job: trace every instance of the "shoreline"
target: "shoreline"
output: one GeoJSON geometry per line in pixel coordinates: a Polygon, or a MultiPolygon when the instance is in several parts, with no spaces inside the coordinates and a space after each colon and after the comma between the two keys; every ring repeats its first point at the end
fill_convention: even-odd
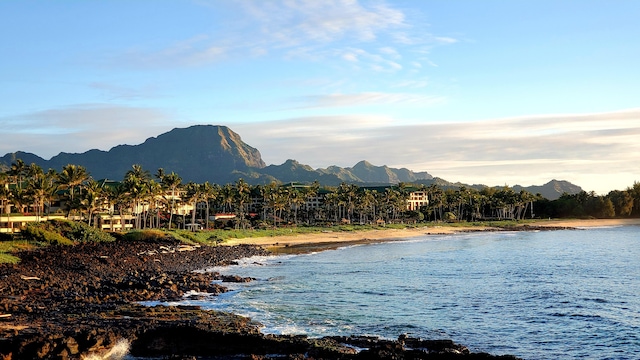
{"type": "Polygon", "coordinates": [[[304,335],[270,335],[259,332],[261,325],[246,317],[227,312],[204,310],[197,306],[143,306],[142,301],[179,301],[186,297],[214,297],[227,291],[226,282],[246,282],[254,279],[196,271],[208,267],[234,264],[237,260],[267,253],[263,248],[250,245],[224,246],[186,246],[174,238],[165,238],[80,244],[73,246],[53,246],[20,252],[21,263],[0,265],[0,359],[121,359],[108,357],[116,348],[137,358],[164,358],[179,359],[214,358],[220,360],[267,360],[312,358],[330,360],[386,360],[392,358],[433,359],[463,358],[474,359],[518,359],[512,356],[494,356],[482,353],[474,353],[464,346],[447,339],[428,340],[403,337],[393,340],[364,336],[310,338],[304,335]]]}
{"type": "MultiPolygon", "coordinates": [[[[171,238],[140,241],[118,241],[111,243],[89,243],[72,246],[55,246],[23,252],[21,264],[0,264],[0,358],[78,359],[89,354],[105,354],[123,338],[130,341],[132,355],[145,357],[181,355],[190,356],[217,356],[221,359],[257,358],[270,359],[266,354],[294,355],[311,353],[320,358],[330,359],[357,360],[358,356],[351,346],[368,347],[370,359],[384,359],[386,355],[375,351],[393,348],[398,357],[407,356],[413,350],[403,347],[409,341],[421,341],[420,346],[430,350],[411,355],[420,360],[431,353],[464,354],[465,358],[480,356],[449,340],[385,340],[363,337],[310,339],[303,336],[273,336],[260,333],[258,324],[247,318],[232,314],[201,309],[194,306],[169,307],[165,306],[147,307],[137,304],[141,301],[167,301],[180,299],[192,291],[213,297],[228,290],[214,280],[241,282],[252,280],[237,277],[219,278],[219,274],[201,274],[192,271],[212,266],[233,264],[236,260],[266,253],[265,248],[275,254],[328,250],[345,246],[396,240],[422,236],[455,234],[484,231],[515,231],[552,230],[631,225],[640,225],[640,219],[614,219],[609,220],[544,220],[506,228],[478,226],[443,226],[346,232],[330,232],[292,236],[236,239],[221,246],[186,246],[171,238]]],[[[492,356],[484,353],[481,358],[516,359],[512,356],[492,356]]]]}
{"type": "Polygon", "coordinates": [[[451,226],[444,224],[440,226],[428,226],[400,229],[387,229],[363,230],[348,232],[337,232],[329,231],[320,233],[304,234],[285,236],[277,236],[231,239],[224,242],[224,246],[241,245],[254,245],[262,247],[275,254],[281,254],[328,250],[344,246],[382,242],[425,236],[438,235],[450,235],[463,233],[512,230],[516,231],[521,230],[525,231],[534,228],[538,228],[542,230],[575,229],[596,227],[619,226],[631,225],[640,226],[640,218],[632,219],[562,219],[540,220],[507,228],[483,226],[451,226]]]}

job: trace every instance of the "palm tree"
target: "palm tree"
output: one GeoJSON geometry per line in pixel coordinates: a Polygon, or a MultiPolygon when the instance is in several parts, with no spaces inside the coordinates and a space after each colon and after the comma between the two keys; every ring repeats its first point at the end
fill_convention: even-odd
{"type": "Polygon", "coordinates": [[[348,219],[346,220],[352,221],[353,211],[355,207],[355,200],[358,188],[355,184],[347,184],[343,182],[338,188],[338,192],[342,201],[346,208],[345,210],[345,214],[348,219]]]}
{"type": "Polygon", "coordinates": [[[25,176],[27,170],[27,166],[22,159],[16,159],[16,161],[12,163],[9,171],[9,175],[13,177],[18,189],[22,190],[22,184],[23,176],[25,176]]]}
{"type": "Polygon", "coordinates": [[[244,220],[247,212],[245,207],[248,203],[250,199],[251,189],[249,184],[241,178],[235,183],[235,190],[234,194],[236,207],[236,211],[238,215],[238,218],[244,229],[246,224],[244,220]]]}
{"type": "Polygon", "coordinates": [[[202,191],[204,196],[204,200],[206,203],[206,216],[205,225],[207,229],[209,229],[210,207],[211,203],[216,201],[220,190],[219,186],[217,184],[211,185],[207,180],[202,186],[202,191]]]}
{"type": "Polygon", "coordinates": [[[58,185],[56,181],[58,176],[57,172],[53,169],[50,168],[44,175],[45,181],[46,181],[46,185],[49,190],[46,197],[47,205],[47,215],[50,215],[52,204],[54,200],[57,196],[56,192],[58,191],[58,185]]]}
{"type": "Polygon", "coordinates": [[[27,186],[27,193],[33,198],[37,220],[39,221],[40,216],[44,215],[44,208],[45,202],[48,202],[50,206],[51,199],[56,189],[55,183],[43,173],[42,176],[37,176],[29,178],[27,186]]]}
{"type": "Polygon", "coordinates": [[[192,231],[195,231],[197,204],[205,200],[205,194],[201,185],[191,182],[190,182],[185,186],[186,194],[185,201],[192,204],[193,209],[192,210],[192,222],[191,220],[192,227],[192,231]]]}
{"type": "Polygon", "coordinates": [[[385,215],[388,219],[389,214],[391,214],[393,220],[396,220],[398,216],[400,200],[401,198],[400,193],[396,189],[390,188],[385,189],[384,197],[385,215]]]}
{"type": "Polygon", "coordinates": [[[310,201],[317,196],[320,186],[318,181],[316,180],[309,186],[304,189],[303,194],[305,202],[305,208],[307,223],[309,223],[311,218],[314,218],[312,213],[314,209],[308,205],[312,202],[310,201]]]}
{"type": "Polygon", "coordinates": [[[24,214],[26,207],[30,204],[27,194],[24,190],[17,187],[13,187],[15,188],[10,189],[10,197],[9,201],[14,205],[15,209],[24,214]]]}
{"type": "Polygon", "coordinates": [[[294,212],[294,224],[297,224],[297,218],[298,210],[301,206],[301,205],[305,204],[305,199],[301,193],[295,189],[292,188],[290,200],[290,202],[293,208],[294,212]]]}
{"type": "MultiPolygon", "coordinates": [[[[274,181],[264,186],[257,188],[262,196],[262,209],[263,213],[262,217],[264,221],[268,221],[268,215],[269,209],[273,209],[274,199],[276,198],[277,194],[278,185],[274,181]]],[[[275,218],[275,212],[274,215],[275,218]]]]}
{"type": "Polygon", "coordinates": [[[9,188],[9,174],[2,172],[0,172],[0,217],[5,211],[7,212],[8,222],[10,222],[10,218],[11,208],[10,204],[11,192],[9,188]]]}
{"type": "MultiPolygon", "coordinates": [[[[149,205],[149,209],[148,213],[150,214],[149,219],[149,228],[159,227],[160,209],[159,200],[162,196],[163,191],[162,186],[158,183],[152,180],[148,182],[148,190],[144,199],[149,205]]],[[[145,216],[145,220],[143,222],[143,227],[146,227],[147,221],[145,216]]]]}
{"type": "Polygon", "coordinates": [[[272,197],[270,205],[274,210],[275,222],[276,227],[277,225],[277,221],[283,219],[283,211],[288,207],[290,208],[289,198],[290,198],[289,190],[283,187],[278,187],[274,193],[272,197]]]}
{"type": "Polygon", "coordinates": [[[81,202],[83,206],[87,211],[88,215],[88,225],[91,226],[92,224],[93,214],[97,207],[101,202],[103,198],[103,193],[102,189],[103,184],[99,183],[92,179],[90,179],[87,183],[82,194],[83,198],[81,202]]]}
{"type": "Polygon", "coordinates": [[[67,219],[70,214],[72,209],[75,205],[74,202],[74,198],[75,188],[79,186],[89,179],[89,175],[84,167],[71,164],[67,164],[69,165],[64,166],[62,170],[58,175],[58,183],[61,187],[69,189],[70,199],[68,207],[67,219]]]}
{"type": "Polygon", "coordinates": [[[171,205],[169,223],[169,230],[171,228],[176,201],[176,192],[179,188],[181,184],[182,179],[178,175],[173,172],[169,174],[163,175],[161,179],[161,183],[164,189],[171,191],[171,196],[170,203],[171,205]]]}
{"type": "Polygon", "coordinates": [[[365,189],[358,198],[358,204],[360,216],[360,223],[369,223],[369,218],[368,214],[372,214],[374,222],[376,220],[375,217],[376,200],[377,202],[376,195],[377,191],[375,190],[365,189]]]}
{"type": "Polygon", "coordinates": [[[324,205],[328,213],[333,215],[335,223],[339,221],[340,198],[339,194],[336,192],[331,192],[326,195],[324,205]]]}
{"type": "Polygon", "coordinates": [[[149,172],[143,169],[141,165],[136,164],[125,174],[124,183],[134,202],[134,210],[136,217],[136,228],[142,228],[142,220],[141,216],[144,211],[144,207],[141,203],[142,199],[146,198],[149,193],[150,184],[151,180],[151,176],[149,172]]]}

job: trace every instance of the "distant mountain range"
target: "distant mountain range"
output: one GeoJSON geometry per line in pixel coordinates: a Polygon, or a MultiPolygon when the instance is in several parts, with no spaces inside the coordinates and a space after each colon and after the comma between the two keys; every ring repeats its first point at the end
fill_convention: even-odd
{"type": "MultiPolygon", "coordinates": [[[[83,153],[61,153],[48,160],[31,153],[21,152],[9,153],[0,158],[0,166],[8,166],[17,159],[22,159],[26,164],[34,163],[45,169],[53,168],[59,171],[67,164],[76,164],[85,167],[94,179],[105,179],[120,180],[133,164],[137,164],[154,174],[158,168],[163,168],[166,173],[175,172],[186,182],[191,181],[201,183],[207,181],[220,184],[230,183],[242,178],[251,184],[264,184],[273,181],[285,183],[296,182],[308,183],[316,181],[323,185],[336,186],[343,182],[365,185],[377,185],[396,184],[400,182],[430,185],[434,183],[446,187],[481,187],[485,185],[467,185],[436,178],[426,172],[414,172],[405,168],[399,169],[373,165],[366,161],[361,161],[349,168],[331,166],[325,169],[314,169],[295,160],[288,160],[280,165],[266,165],[262,159],[260,152],[242,141],[240,136],[225,126],[197,125],[186,128],[176,128],[166,133],[147,139],[144,143],[137,145],[119,145],[107,151],[93,149],[83,153]]],[[[565,192],[572,194],[582,191],[580,187],[564,181],[554,180],[544,185],[532,187],[513,187],[517,191],[524,189],[533,193],[539,193],[550,199],[555,199],[565,192]]]]}

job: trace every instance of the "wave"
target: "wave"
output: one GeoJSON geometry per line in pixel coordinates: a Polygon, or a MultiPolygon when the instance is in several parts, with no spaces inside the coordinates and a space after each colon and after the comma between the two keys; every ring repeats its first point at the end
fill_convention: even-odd
{"type": "Polygon", "coordinates": [[[84,360],[122,360],[128,355],[130,348],[130,342],[125,339],[119,339],[113,347],[106,352],[101,354],[95,353],[80,357],[84,360]]]}

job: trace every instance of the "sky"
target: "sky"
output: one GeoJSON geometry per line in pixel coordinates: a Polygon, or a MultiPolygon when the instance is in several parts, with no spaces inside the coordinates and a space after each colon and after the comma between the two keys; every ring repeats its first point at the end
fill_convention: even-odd
{"type": "Polygon", "coordinates": [[[281,164],[290,158],[319,169],[334,165],[349,167],[364,159],[374,164],[426,172],[450,181],[494,186],[541,185],[553,179],[566,180],[599,194],[628,188],[640,177],[640,1],[630,0],[423,0],[253,0],[21,1],[3,0],[0,9],[0,155],[24,150],[48,159],[60,152],[80,153],[92,149],[107,150],[121,144],[134,145],[172,129],[202,124],[225,125],[240,135],[245,143],[259,149],[266,164],[281,164]]]}

